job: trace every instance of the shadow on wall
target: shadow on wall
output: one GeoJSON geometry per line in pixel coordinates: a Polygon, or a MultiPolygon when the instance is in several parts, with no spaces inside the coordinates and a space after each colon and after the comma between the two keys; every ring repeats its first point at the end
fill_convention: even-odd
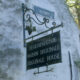
{"type": "Polygon", "coordinates": [[[6,49],[5,51],[0,51],[0,80],[14,80],[14,75],[18,72],[20,71],[21,57],[21,53],[20,49],[16,48],[18,49],[14,49],[8,48],[10,49],[6,49]]]}

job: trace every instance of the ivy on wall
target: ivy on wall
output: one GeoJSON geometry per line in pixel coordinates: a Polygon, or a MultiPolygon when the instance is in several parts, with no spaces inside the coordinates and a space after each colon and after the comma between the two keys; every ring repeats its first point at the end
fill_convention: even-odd
{"type": "Polygon", "coordinates": [[[69,7],[69,9],[73,17],[77,24],[78,24],[80,30],[80,0],[66,0],[66,2],[69,7]]]}

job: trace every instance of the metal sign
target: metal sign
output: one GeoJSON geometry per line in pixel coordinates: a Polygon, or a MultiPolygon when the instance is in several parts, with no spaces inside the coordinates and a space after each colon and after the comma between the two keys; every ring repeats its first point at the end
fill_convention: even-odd
{"type": "Polygon", "coordinates": [[[59,32],[53,33],[41,38],[28,43],[27,44],[27,69],[31,69],[40,67],[48,65],[57,63],[61,62],[61,52],[60,37],[60,30],[59,32]]]}
{"type": "Polygon", "coordinates": [[[50,11],[47,10],[36,6],[34,6],[34,12],[37,14],[39,14],[45,17],[49,18],[54,19],[54,12],[50,11]]]}

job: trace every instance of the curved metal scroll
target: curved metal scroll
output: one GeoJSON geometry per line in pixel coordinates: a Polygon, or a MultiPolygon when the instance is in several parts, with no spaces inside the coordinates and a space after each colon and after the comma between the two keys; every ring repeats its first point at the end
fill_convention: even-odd
{"type": "MultiPolygon", "coordinates": [[[[50,23],[50,20],[45,17],[43,17],[42,21],[40,20],[39,19],[36,14],[35,11],[29,8],[28,8],[24,4],[22,4],[22,10],[23,10],[23,40],[24,40],[24,47],[26,47],[26,42],[25,42],[27,40],[25,36],[26,34],[25,34],[25,30],[27,30],[29,34],[30,35],[33,31],[36,31],[36,27],[32,25],[32,21],[34,21],[35,23],[39,25],[45,25],[46,28],[50,28],[47,30],[46,31],[42,32],[34,36],[36,36],[46,32],[50,30],[52,30],[56,28],[60,27],[60,26],[63,27],[63,23],[60,24],[60,25],[56,25],[56,22],[53,21],[52,23],[52,27],[51,26],[50,27],[48,26],[48,23],[50,23]],[[34,16],[33,18],[30,13],[32,13],[34,16]],[[26,25],[28,23],[30,24],[28,26],[26,25]],[[27,18],[25,19],[25,17],[27,18]],[[35,18],[34,17],[35,17],[35,18]]],[[[30,38],[31,38],[31,37],[30,38]]]]}
{"type": "Polygon", "coordinates": [[[46,28],[50,28],[47,26],[47,23],[49,23],[49,19],[48,19],[44,17],[43,20],[44,21],[40,21],[37,16],[35,12],[34,11],[34,10],[27,8],[26,7],[25,14],[29,11],[31,11],[35,17],[36,19],[36,20],[29,14],[26,15],[27,20],[25,21],[30,22],[28,21],[33,20],[36,24],[41,25],[45,25],[46,28]]]}

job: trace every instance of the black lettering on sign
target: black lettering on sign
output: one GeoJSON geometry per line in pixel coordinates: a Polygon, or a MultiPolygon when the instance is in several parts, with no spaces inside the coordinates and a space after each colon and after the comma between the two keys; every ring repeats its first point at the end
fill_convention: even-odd
{"type": "Polygon", "coordinates": [[[27,61],[26,61],[27,63],[26,67],[27,65],[27,69],[31,69],[39,67],[46,66],[46,64],[50,65],[51,64],[60,63],[61,61],[61,49],[60,36],[60,32],[58,32],[60,31],[56,32],[41,38],[28,43],[27,44],[27,61]]]}

